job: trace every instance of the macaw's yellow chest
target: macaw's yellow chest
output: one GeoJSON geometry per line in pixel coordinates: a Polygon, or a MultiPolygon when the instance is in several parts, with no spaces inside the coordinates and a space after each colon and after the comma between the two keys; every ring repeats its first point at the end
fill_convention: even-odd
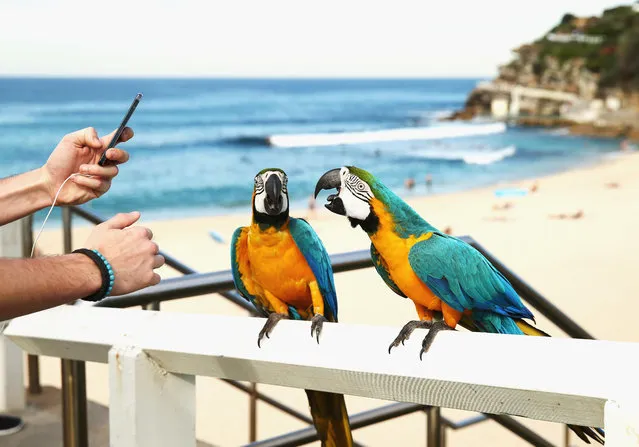
{"type": "Polygon", "coordinates": [[[377,232],[369,237],[383,259],[392,280],[406,296],[416,303],[421,305],[432,311],[441,311],[441,302],[426,285],[415,273],[409,262],[409,254],[412,247],[417,243],[429,239],[433,233],[426,233],[418,237],[412,236],[405,238],[399,236],[394,230],[394,224],[386,211],[378,208],[376,212],[381,221],[377,232]]]}
{"type": "Polygon", "coordinates": [[[303,255],[297,246],[287,228],[278,230],[271,228],[263,231],[256,225],[252,225],[248,235],[248,255],[250,262],[251,275],[253,280],[258,287],[268,291],[277,298],[299,309],[307,309],[312,303],[310,290],[308,284],[316,280],[303,255]]]}

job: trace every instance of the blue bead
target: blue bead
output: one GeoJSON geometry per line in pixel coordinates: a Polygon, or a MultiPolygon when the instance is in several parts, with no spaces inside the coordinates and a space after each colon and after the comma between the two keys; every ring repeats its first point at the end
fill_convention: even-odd
{"type": "Polygon", "coordinates": [[[114,276],[112,273],[109,277],[111,281],[114,281],[114,276]]]}

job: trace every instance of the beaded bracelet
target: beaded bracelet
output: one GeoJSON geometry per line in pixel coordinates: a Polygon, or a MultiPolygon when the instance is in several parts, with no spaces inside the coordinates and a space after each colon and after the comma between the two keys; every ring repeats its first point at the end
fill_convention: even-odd
{"type": "Polygon", "coordinates": [[[102,284],[100,289],[95,293],[87,297],[83,298],[83,300],[90,301],[99,301],[105,298],[111,293],[114,283],[115,275],[114,277],[114,272],[110,264],[102,254],[96,250],[92,249],[91,250],[82,248],[73,251],[73,253],[80,253],[87,256],[93,260],[100,270],[102,279],[102,284]]]}

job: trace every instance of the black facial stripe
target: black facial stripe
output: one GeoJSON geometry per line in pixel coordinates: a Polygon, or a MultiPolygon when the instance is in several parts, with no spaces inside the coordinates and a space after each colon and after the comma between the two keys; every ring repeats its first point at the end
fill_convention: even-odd
{"type": "Polygon", "coordinates": [[[255,190],[256,194],[260,194],[260,193],[264,192],[264,181],[262,177],[261,176],[257,176],[256,178],[255,176],[255,190]]]}
{"type": "Polygon", "coordinates": [[[366,191],[362,191],[358,190],[354,187],[347,183],[346,188],[357,198],[365,202],[368,202],[369,198],[368,194],[366,191]]]}

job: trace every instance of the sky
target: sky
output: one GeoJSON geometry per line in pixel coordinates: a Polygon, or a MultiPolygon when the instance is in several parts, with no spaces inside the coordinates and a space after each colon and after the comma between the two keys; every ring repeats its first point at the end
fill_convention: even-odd
{"type": "Polygon", "coordinates": [[[496,74],[497,67],[511,59],[511,49],[542,35],[568,12],[578,15],[597,15],[607,8],[632,2],[601,0],[544,0],[522,2],[510,0],[418,1],[396,0],[325,0],[317,1],[287,0],[189,0],[171,1],[105,0],[101,2],[70,0],[0,0],[0,75],[97,76],[296,77],[488,77],[496,74]]]}

